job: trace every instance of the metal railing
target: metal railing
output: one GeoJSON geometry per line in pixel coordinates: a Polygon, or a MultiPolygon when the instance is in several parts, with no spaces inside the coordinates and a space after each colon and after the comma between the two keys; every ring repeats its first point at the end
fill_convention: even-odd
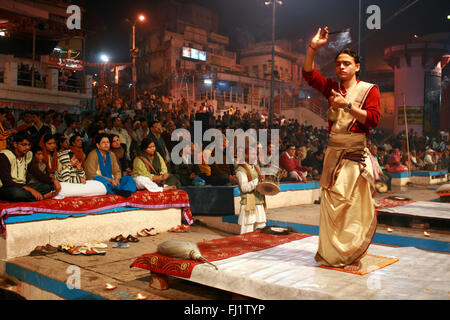
{"type": "MultiPolygon", "coordinates": [[[[17,77],[17,85],[22,86],[26,86],[30,87],[32,86],[36,88],[46,88],[46,75],[43,75],[36,71],[34,73],[34,81],[32,81],[31,76],[31,71],[25,70],[19,70],[17,77]]],[[[58,91],[73,92],[81,93],[83,89],[82,82],[80,79],[74,79],[70,78],[64,82],[60,77],[58,87],[58,91]]],[[[2,80],[4,78],[1,76],[2,80]]]]}

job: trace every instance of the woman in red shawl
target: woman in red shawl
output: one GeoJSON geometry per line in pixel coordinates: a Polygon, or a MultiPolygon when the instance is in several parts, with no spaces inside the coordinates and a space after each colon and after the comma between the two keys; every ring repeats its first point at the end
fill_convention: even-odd
{"type": "Polygon", "coordinates": [[[387,164],[388,166],[387,171],[390,173],[403,172],[408,171],[408,168],[404,165],[401,164],[401,157],[400,152],[398,148],[396,148],[391,155],[388,160],[387,164]]]}
{"type": "Polygon", "coordinates": [[[43,161],[44,161],[46,165],[47,173],[52,179],[55,178],[55,172],[57,172],[58,165],[57,152],[56,148],[57,148],[56,140],[52,134],[48,133],[48,134],[43,135],[40,141],[39,145],[43,151],[44,157],[43,161]]]}
{"type": "Polygon", "coordinates": [[[74,153],[77,158],[81,163],[83,170],[85,167],[86,155],[83,150],[83,142],[81,137],[79,134],[75,134],[70,137],[69,143],[70,143],[69,149],[74,153]]]}

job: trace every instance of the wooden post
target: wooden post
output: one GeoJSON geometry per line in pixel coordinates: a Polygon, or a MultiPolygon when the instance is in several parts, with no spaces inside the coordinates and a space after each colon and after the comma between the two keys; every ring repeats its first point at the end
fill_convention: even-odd
{"type": "Polygon", "coordinates": [[[404,116],[405,125],[406,141],[408,157],[408,176],[412,175],[411,174],[411,170],[410,166],[411,160],[409,146],[409,134],[408,129],[407,122],[406,103],[405,96],[403,93],[404,116]]]}

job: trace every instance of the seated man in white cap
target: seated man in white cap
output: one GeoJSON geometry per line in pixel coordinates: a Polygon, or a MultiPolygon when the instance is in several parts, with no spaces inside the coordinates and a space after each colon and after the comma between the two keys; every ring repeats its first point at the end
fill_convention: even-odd
{"type": "Polygon", "coordinates": [[[424,169],[430,171],[436,170],[436,164],[433,158],[434,152],[435,152],[432,148],[426,150],[426,154],[424,158],[424,169]]]}

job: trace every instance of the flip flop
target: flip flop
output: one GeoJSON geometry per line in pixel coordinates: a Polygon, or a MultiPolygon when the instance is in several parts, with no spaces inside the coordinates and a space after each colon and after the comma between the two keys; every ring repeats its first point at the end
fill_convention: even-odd
{"type": "Polygon", "coordinates": [[[145,228],[143,229],[136,234],[141,237],[153,236],[158,234],[154,228],[145,228]]]}
{"type": "Polygon", "coordinates": [[[66,252],[69,249],[75,247],[75,245],[74,244],[64,245],[66,244],[62,244],[57,247],[58,251],[62,252],[66,252]]]}
{"type": "Polygon", "coordinates": [[[70,248],[65,251],[66,252],[72,255],[80,255],[81,253],[80,248],[82,247],[78,246],[77,246],[70,248]]]}
{"type": "Polygon", "coordinates": [[[126,241],[127,242],[138,242],[141,240],[137,239],[139,238],[133,237],[131,234],[127,236],[126,241]]]}
{"type": "Polygon", "coordinates": [[[82,247],[78,250],[84,255],[105,255],[106,253],[106,251],[100,250],[95,249],[95,248],[86,247],[82,247]]]}
{"type": "Polygon", "coordinates": [[[104,249],[108,247],[107,244],[103,243],[99,241],[92,241],[94,242],[86,243],[83,245],[89,248],[95,248],[104,249]]]}
{"type": "Polygon", "coordinates": [[[190,226],[179,225],[179,226],[171,228],[169,231],[172,232],[179,232],[177,233],[189,232],[190,226]]]}
{"type": "Polygon", "coordinates": [[[154,236],[158,234],[158,232],[154,229],[156,228],[151,227],[153,228],[147,228],[145,229],[150,236],[154,236]]]}
{"type": "Polygon", "coordinates": [[[119,241],[116,245],[113,246],[113,248],[117,248],[124,249],[131,247],[130,246],[128,243],[119,241]]]}
{"type": "Polygon", "coordinates": [[[142,237],[146,237],[150,235],[148,231],[147,230],[149,229],[142,229],[141,231],[137,232],[137,236],[142,237]]]}
{"type": "Polygon", "coordinates": [[[110,239],[111,242],[125,242],[126,240],[125,236],[124,238],[122,234],[121,234],[115,237],[110,239]]]}

